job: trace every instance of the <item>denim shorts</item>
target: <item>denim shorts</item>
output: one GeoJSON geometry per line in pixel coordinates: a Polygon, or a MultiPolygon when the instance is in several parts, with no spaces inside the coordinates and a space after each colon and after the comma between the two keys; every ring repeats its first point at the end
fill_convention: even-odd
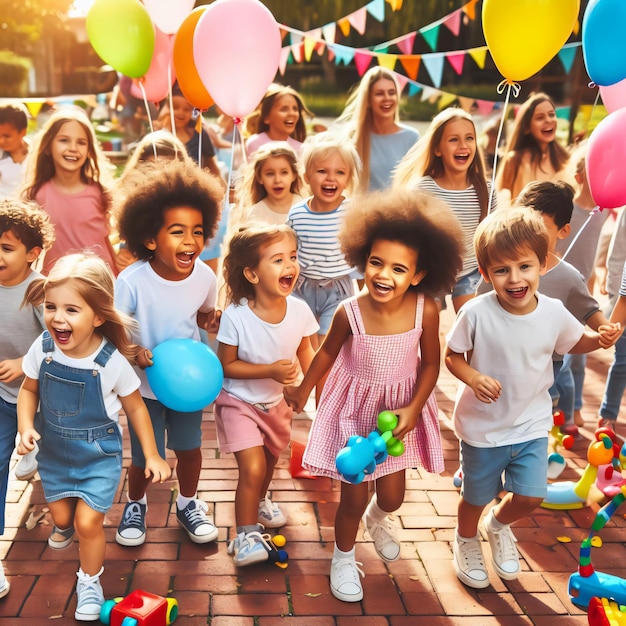
{"type": "MultiPolygon", "coordinates": [[[[169,409],[157,400],[144,398],[151,419],[158,451],[162,458],[165,458],[165,449],[166,445],[165,434],[167,430],[167,448],[176,451],[194,450],[201,447],[202,439],[201,427],[202,421],[202,410],[194,412],[179,412],[169,409]]],[[[131,457],[133,465],[137,467],[145,467],[145,459],[138,439],[129,420],[128,424],[131,443],[131,457]]]]}
{"type": "Polygon", "coordinates": [[[453,299],[456,298],[475,294],[482,277],[479,270],[475,268],[475,270],[465,275],[458,280],[453,289],[451,295],[453,299]]]}
{"type": "Polygon", "coordinates": [[[470,504],[476,506],[483,506],[494,500],[503,489],[518,495],[536,498],[545,498],[547,494],[548,438],[546,437],[517,444],[494,447],[475,447],[461,441],[462,497],[470,504]],[[504,487],[502,482],[504,472],[504,487]]]}

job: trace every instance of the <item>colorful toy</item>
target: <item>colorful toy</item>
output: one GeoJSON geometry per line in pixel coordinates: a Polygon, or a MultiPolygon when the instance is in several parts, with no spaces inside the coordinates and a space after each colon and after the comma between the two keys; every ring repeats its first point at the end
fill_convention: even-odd
{"type": "Polygon", "coordinates": [[[397,416],[390,411],[384,411],[379,414],[377,422],[378,430],[370,432],[367,438],[356,435],[351,436],[348,440],[345,447],[338,452],[336,458],[336,468],[346,481],[355,484],[362,482],[365,476],[374,472],[377,465],[385,461],[388,455],[399,456],[404,452],[404,443],[393,436],[392,431],[397,425],[397,416]]]}
{"type": "Polygon", "coordinates": [[[268,561],[281,568],[284,569],[288,567],[288,553],[283,548],[286,543],[286,538],[282,535],[278,534],[272,537],[268,534],[264,534],[263,537],[265,544],[266,550],[268,550],[269,556],[268,561]]]}
{"type": "Polygon", "coordinates": [[[604,597],[593,597],[590,602],[588,608],[588,622],[590,626],[626,626],[626,606],[620,605],[604,597]]]}
{"type": "Polygon", "coordinates": [[[616,576],[595,571],[591,562],[591,555],[592,539],[605,525],[626,498],[626,486],[622,486],[620,492],[609,502],[600,509],[596,515],[589,534],[583,541],[580,547],[578,572],[571,575],[569,581],[568,588],[570,599],[572,603],[583,608],[588,607],[593,597],[610,598],[620,605],[626,604],[626,581],[616,576]]]}
{"type": "Polygon", "coordinates": [[[168,626],[174,622],[178,615],[178,601],[174,598],[166,598],[141,590],[134,590],[128,596],[105,601],[101,608],[100,617],[101,623],[113,626],[168,626]]]}
{"type": "Polygon", "coordinates": [[[565,422],[565,414],[560,410],[553,411],[553,426],[550,432],[552,439],[552,451],[548,457],[548,473],[547,477],[550,479],[555,479],[559,477],[565,467],[565,459],[558,451],[558,447],[561,446],[567,450],[571,449],[575,442],[574,437],[561,432],[561,427],[565,422]]]}

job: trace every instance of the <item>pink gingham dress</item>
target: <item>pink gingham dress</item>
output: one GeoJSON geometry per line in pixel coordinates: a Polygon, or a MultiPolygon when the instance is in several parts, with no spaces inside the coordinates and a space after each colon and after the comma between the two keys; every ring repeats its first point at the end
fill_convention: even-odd
{"type": "MultiPolygon", "coordinates": [[[[366,436],[375,429],[378,413],[386,409],[393,410],[407,405],[413,397],[420,360],[419,351],[424,303],[424,296],[420,294],[417,299],[415,329],[396,335],[366,335],[356,296],[343,302],[353,334],[342,347],[326,381],[315,420],[312,425],[307,445],[303,457],[303,466],[313,474],[342,480],[335,466],[336,455],[352,435],[366,436]]],[[[433,393],[429,397],[415,428],[404,437],[405,453],[399,457],[390,457],[376,468],[374,473],[366,476],[364,480],[372,480],[401,470],[420,466],[433,473],[442,472],[444,467],[436,401],[433,393]]]]}

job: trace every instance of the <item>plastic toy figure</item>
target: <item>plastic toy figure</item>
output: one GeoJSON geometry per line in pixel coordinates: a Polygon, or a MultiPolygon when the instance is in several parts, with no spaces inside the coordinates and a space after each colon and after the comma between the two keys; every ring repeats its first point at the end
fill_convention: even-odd
{"type": "Polygon", "coordinates": [[[141,590],[135,590],[125,597],[105,601],[101,609],[100,620],[103,624],[114,626],[168,626],[174,622],[178,615],[178,601],[174,598],[166,598],[141,590]]]}

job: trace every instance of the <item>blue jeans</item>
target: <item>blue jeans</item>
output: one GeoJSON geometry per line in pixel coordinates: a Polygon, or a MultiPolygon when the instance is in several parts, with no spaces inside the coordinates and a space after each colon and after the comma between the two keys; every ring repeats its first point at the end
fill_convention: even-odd
{"type": "Polygon", "coordinates": [[[565,354],[563,364],[558,374],[555,379],[555,384],[559,394],[558,408],[563,411],[566,417],[566,423],[573,423],[573,417],[574,411],[582,409],[582,390],[584,382],[586,361],[586,354],[565,354]]]}
{"type": "Polygon", "coordinates": [[[608,373],[604,396],[599,413],[602,418],[616,421],[619,413],[621,402],[626,386],[626,334],[623,334],[615,345],[614,359],[608,373]]]}
{"type": "Polygon", "coordinates": [[[15,441],[17,430],[17,405],[6,401],[0,397],[0,535],[4,534],[5,512],[5,508],[8,480],[10,458],[15,447],[15,441]]]}

